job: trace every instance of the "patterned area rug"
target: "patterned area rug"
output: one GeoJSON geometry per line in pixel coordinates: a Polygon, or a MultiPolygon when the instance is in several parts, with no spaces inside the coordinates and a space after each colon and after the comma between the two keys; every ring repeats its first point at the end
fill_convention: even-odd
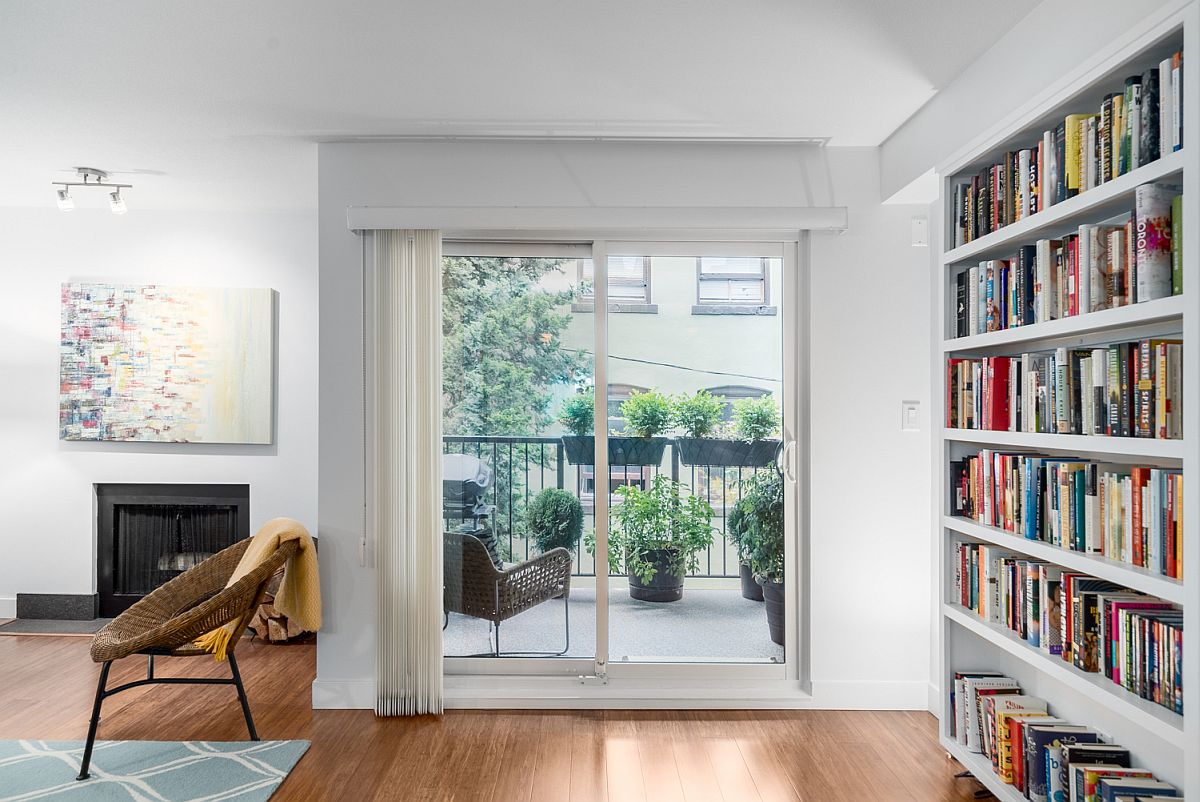
{"type": "Polygon", "coordinates": [[[201,742],[96,741],[88,781],[76,781],[84,745],[82,741],[0,741],[0,802],[40,802],[66,800],[73,802],[132,802],[261,802],[269,798],[308,748],[309,741],[201,742]]]}

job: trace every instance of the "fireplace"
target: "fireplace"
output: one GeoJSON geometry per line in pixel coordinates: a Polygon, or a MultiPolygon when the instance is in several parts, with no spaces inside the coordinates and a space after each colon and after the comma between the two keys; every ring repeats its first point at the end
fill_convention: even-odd
{"type": "Polygon", "coordinates": [[[216,484],[97,484],[96,488],[97,508],[97,574],[98,612],[101,617],[115,616],[162,584],[222,549],[249,536],[249,485],[216,484]]]}

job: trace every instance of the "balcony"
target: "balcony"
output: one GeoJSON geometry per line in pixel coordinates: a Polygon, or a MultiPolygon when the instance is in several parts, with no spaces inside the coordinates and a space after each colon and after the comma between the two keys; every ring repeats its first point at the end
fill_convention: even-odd
{"type": "MultiPolygon", "coordinates": [[[[706,500],[713,509],[713,544],[700,556],[698,569],[686,574],[683,600],[667,603],[631,599],[625,574],[608,575],[610,652],[614,661],[657,661],[782,662],[784,650],[769,638],[763,603],[742,598],[736,549],[728,536],[728,515],[742,496],[743,481],[764,468],[683,466],[673,440],[669,441],[660,464],[650,466],[610,465],[609,493],[626,484],[645,489],[659,472],[683,484],[687,491],[706,500]]],[[[444,453],[475,455],[493,469],[492,480],[482,499],[492,509],[487,523],[496,533],[501,560],[515,564],[537,556],[538,550],[527,535],[523,512],[543,488],[563,488],[579,499],[584,511],[584,533],[594,530],[595,473],[592,466],[570,463],[560,437],[445,436],[444,453]]],[[[596,563],[582,542],[574,551],[568,616],[560,599],[545,601],[501,624],[500,652],[552,654],[564,649],[566,626],[571,634],[565,657],[589,657],[594,654],[595,634],[596,563]]],[[[448,617],[444,638],[446,656],[486,655],[493,651],[495,633],[488,621],[452,613],[448,617]]],[[[448,513],[445,522],[447,530],[460,525],[464,518],[448,513]]],[[[610,504],[620,503],[619,497],[610,494],[610,504]]]]}

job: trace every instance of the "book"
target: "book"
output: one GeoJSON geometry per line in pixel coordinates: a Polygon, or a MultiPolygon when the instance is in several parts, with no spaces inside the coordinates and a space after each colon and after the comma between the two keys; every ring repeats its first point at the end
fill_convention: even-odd
{"type": "Polygon", "coordinates": [[[1098,802],[1099,797],[1098,786],[1102,778],[1134,777],[1150,779],[1154,775],[1145,769],[1099,763],[1094,765],[1084,764],[1072,764],[1068,797],[1075,802],[1098,802]]]}
{"type": "Polygon", "coordinates": [[[1059,768],[1057,755],[1061,755],[1062,744],[1093,743],[1098,741],[1098,735],[1086,727],[1077,725],[1045,724],[1034,721],[1026,725],[1026,742],[1025,746],[1026,760],[1026,793],[1031,802],[1048,802],[1049,772],[1057,773],[1059,768]],[[1048,766],[1053,759],[1053,767],[1048,766]]]}
{"type": "Polygon", "coordinates": [[[1171,247],[1172,238],[1171,217],[1172,202],[1177,193],[1174,188],[1158,184],[1144,184],[1136,188],[1135,195],[1137,301],[1141,302],[1169,296],[1173,294],[1171,247]]]}
{"type": "Polygon", "coordinates": [[[1176,195],[1172,198],[1171,209],[1171,226],[1172,236],[1171,243],[1172,295],[1180,295],[1183,291],[1183,263],[1182,244],[1183,240],[1182,231],[1183,214],[1182,209],[1182,195],[1176,195]],[[1179,232],[1178,236],[1174,232],[1179,232]]]}
{"type": "Polygon", "coordinates": [[[1065,744],[1061,747],[1057,772],[1049,776],[1049,795],[1051,800],[1068,799],[1071,788],[1072,765],[1107,765],[1129,767],[1131,755],[1128,749],[1115,744],[1093,743],[1084,744],[1065,744]]]}
{"type": "Polygon", "coordinates": [[[1178,789],[1169,783],[1153,778],[1130,776],[1122,777],[1100,777],[1097,786],[1097,794],[1099,802],[1115,802],[1119,795],[1126,795],[1143,796],[1152,795],[1169,798],[1177,798],[1179,794],[1178,789]]]}

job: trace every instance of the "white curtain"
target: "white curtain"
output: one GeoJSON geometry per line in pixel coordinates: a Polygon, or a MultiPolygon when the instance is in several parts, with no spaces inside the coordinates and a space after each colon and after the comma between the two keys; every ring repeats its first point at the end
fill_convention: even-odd
{"type": "Polygon", "coordinates": [[[373,508],[377,548],[378,588],[378,639],[376,713],[384,716],[441,713],[443,706],[442,643],[442,550],[441,479],[442,475],[441,344],[441,238],[438,230],[381,230],[374,232],[373,354],[373,508]]]}

